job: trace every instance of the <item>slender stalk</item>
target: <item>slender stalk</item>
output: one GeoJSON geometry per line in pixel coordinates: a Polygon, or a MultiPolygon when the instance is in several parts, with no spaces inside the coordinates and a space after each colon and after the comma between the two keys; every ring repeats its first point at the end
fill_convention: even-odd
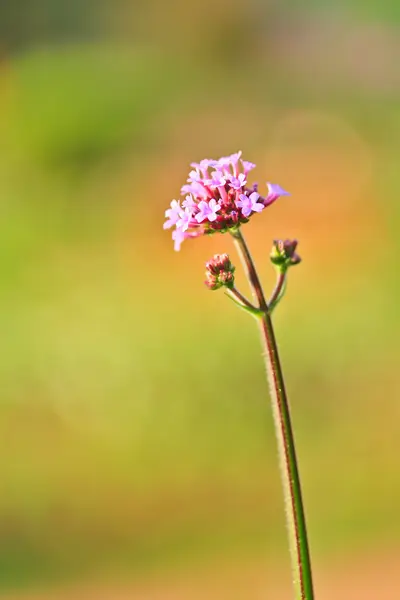
{"type": "Polygon", "coordinates": [[[260,307],[263,311],[259,319],[259,323],[272,405],[275,429],[277,439],[286,516],[291,556],[294,587],[296,600],[313,600],[314,595],[305,517],[302,498],[301,488],[288,400],[286,394],[282,370],[272,323],[261,285],[251,255],[240,230],[233,234],[236,247],[243,263],[254,296],[258,301],[260,307]]]}
{"type": "Polygon", "coordinates": [[[257,273],[249,250],[239,229],[232,234],[236,248],[240,257],[244,269],[248,279],[254,300],[257,301],[260,309],[266,311],[268,310],[268,306],[266,302],[260,281],[257,273]]]}
{"type": "Polygon", "coordinates": [[[232,288],[226,288],[226,294],[233,298],[236,302],[244,307],[249,309],[251,311],[255,311],[258,309],[252,305],[243,295],[240,291],[234,287],[232,288]]]}
{"type": "Polygon", "coordinates": [[[270,298],[268,302],[269,313],[271,314],[274,309],[280,301],[284,294],[286,289],[287,281],[286,271],[284,272],[279,272],[277,280],[276,285],[270,298]]]}

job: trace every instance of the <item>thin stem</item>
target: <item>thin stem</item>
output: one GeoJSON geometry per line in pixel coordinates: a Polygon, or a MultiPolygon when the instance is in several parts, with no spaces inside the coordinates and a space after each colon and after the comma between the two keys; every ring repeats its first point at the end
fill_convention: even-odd
{"type": "Polygon", "coordinates": [[[270,298],[268,302],[269,311],[271,314],[273,310],[280,301],[285,291],[287,282],[286,271],[282,272],[279,272],[277,280],[276,285],[270,298]]]}
{"type": "Polygon", "coordinates": [[[241,292],[234,287],[232,288],[227,288],[226,290],[226,294],[228,295],[238,303],[250,310],[256,312],[258,309],[245,298],[241,292]]]}
{"type": "Polygon", "coordinates": [[[267,310],[267,304],[264,295],[263,290],[250,253],[240,230],[238,230],[232,233],[236,247],[242,262],[243,267],[246,273],[254,299],[257,301],[261,310],[267,310]]]}
{"type": "Polygon", "coordinates": [[[293,578],[297,600],[312,600],[314,596],[305,516],[302,498],[300,479],[296,455],[294,438],[288,401],[286,394],[282,370],[280,363],[276,341],[270,316],[266,312],[260,320],[260,329],[265,352],[265,361],[270,389],[280,462],[286,514],[292,562],[293,578]]]}
{"type": "Polygon", "coordinates": [[[275,429],[277,438],[284,497],[286,517],[292,562],[292,570],[296,600],[313,600],[314,596],[313,589],[311,567],[303,502],[292,427],[288,400],[286,394],[282,370],[272,323],[253,261],[242,234],[239,230],[234,235],[236,246],[245,268],[253,293],[260,303],[260,308],[264,308],[262,315],[259,320],[262,343],[265,353],[265,362],[270,390],[275,429]]]}
{"type": "Polygon", "coordinates": [[[231,289],[227,288],[225,291],[225,295],[226,295],[241,309],[250,314],[258,320],[263,313],[263,311],[258,308],[250,303],[236,288],[231,289]]]}

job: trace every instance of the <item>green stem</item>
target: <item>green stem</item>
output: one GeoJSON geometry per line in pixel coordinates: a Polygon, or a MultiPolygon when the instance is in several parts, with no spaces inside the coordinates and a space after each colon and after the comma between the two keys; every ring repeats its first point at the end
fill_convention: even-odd
{"type": "Polygon", "coordinates": [[[232,288],[227,288],[225,293],[233,298],[234,298],[237,303],[242,305],[250,310],[255,312],[259,310],[254,306],[245,298],[241,292],[234,287],[232,288]]]}
{"type": "Polygon", "coordinates": [[[268,306],[265,299],[261,284],[248,248],[242,235],[240,229],[232,233],[235,245],[237,250],[250,285],[251,290],[254,300],[258,302],[259,308],[264,311],[268,311],[268,306]]]}
{"type": "Polygon", "coordinates": [[[270,315],[282,298],[285,292],[286,287],[287,283],[286,271],[279,271],[277,280],[276,285],[270,298],[268,302],[269,311],[270,315]]]}
{"type": "Polygon", "coordinates": [[[238,307],[247,312],[258,319],[262,313],[259,308],[254,306],[235,288],[229,289],[231,288],[226,288],[225,293],[238,307]]]}
{"type": "Polygon", "coordinates": [[[270,391],[276,436],[277,438],[284,497],[286,517],[290,547],[295,595],[296,600],[313,600],[314,596],[306,524],[302,498],[301,488],[288,400],[286,394],[282,370],[272,323],[261,285],[251,255],[240,230],[232,234],[238,251],[246,271],[253,294],[263,311],[262,315],[259,319],[261,336],[270,391]]]}

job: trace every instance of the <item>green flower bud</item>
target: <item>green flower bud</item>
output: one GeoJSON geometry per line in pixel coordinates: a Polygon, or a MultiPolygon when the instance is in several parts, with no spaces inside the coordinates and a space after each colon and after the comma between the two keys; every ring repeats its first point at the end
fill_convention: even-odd
{"type": "Polygon", "coordinates": [[[272,249],[270,255],[270,259],[272,263],[282,271],[286,271],[290,266],[293,266],[301,262],[300,256],[295,252],[298,244],[297,240],[274,240],[272,249]]]}

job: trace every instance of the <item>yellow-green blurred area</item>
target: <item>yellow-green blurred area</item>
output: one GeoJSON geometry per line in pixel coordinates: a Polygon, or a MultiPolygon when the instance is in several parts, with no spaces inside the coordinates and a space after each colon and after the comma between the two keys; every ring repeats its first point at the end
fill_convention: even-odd
{"type": "MultiPolygon", "coordinates": [[[[246,159],[256,162],[255,181],[275,181],[292,193],[252,220],[244,231],[268,290],[275,284],[268,256],[273,238],[298,238],[302,264],[291,272],[287,296],[277,310],[275,321],[293,413],[319,598],[394,600],[400,597],[400,576],[390,567],[400,561],[399,237],[400,149],[400,5],[397,0],[371,1],[304,2],[206,0],[197,3],[184,1],[20,0],[0,5],[0,334],[0,596],[12,599],[132,598],[154,600],[211,598],[241,600],[290,597],[290,571],[275,442],[256,324],[221,293],[211,293],[204,287],[204,262],[215,252],[235,253],[229,235],[185,242],[180,253],[174,253],[170,233],[162,230],[165,210],[185,182],[190,162],[242,150],[246,159]]],[[[238,274],[240,289],[247,294],[246,281],[238,274]]]]}

